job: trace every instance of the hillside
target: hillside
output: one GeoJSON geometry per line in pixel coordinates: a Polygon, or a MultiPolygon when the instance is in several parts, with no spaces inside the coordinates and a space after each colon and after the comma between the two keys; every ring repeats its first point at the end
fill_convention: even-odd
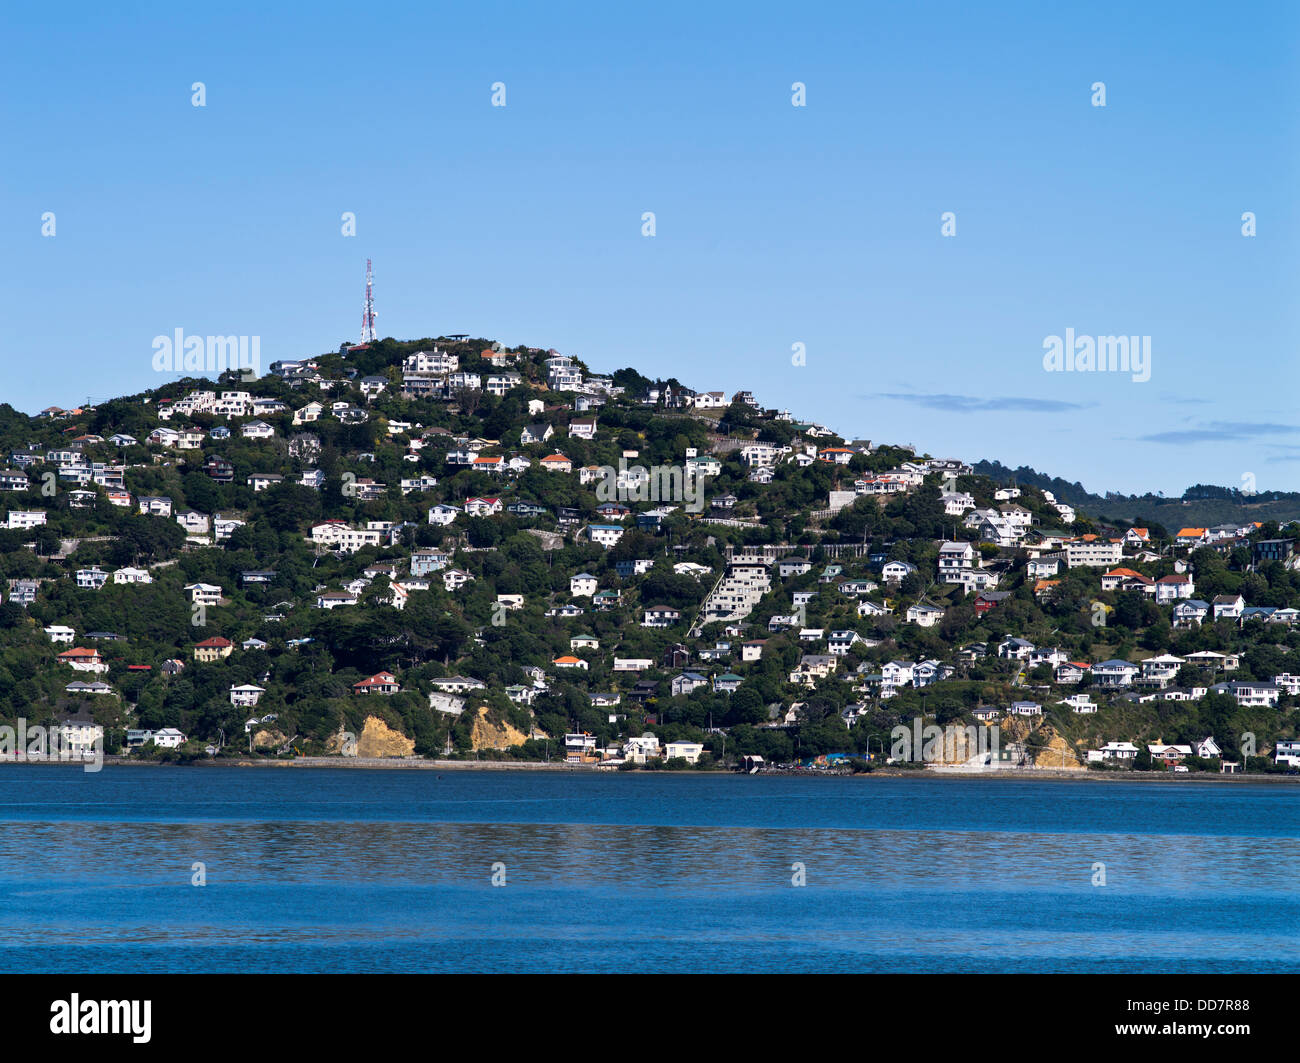
{"type": "Polygon", "coordinates": [[[257,380],[188,378],[86,408],[31,416],[0,406],[0,717],[9,724],[103,727],[108,751],[169,758],[335,754],[563,758],[615,765],[712,765],[756,753],[772,763],[839,753],[882,761],[898,724],[1001,725],[1019,760],[1053,767],[1114,742],[1215,743],[1232,760],[1249,731],[1261,755],[1296,734],[1300,585],[1290,499],[1101,499],[1039,474],[853,441],[740,391],[699,391],[628,368],[604,375],[558,352],[444,337],[382,342],[273,365],[257,380]],[[1194,514],[1199,532],[1177,537],[1194,514]]]}

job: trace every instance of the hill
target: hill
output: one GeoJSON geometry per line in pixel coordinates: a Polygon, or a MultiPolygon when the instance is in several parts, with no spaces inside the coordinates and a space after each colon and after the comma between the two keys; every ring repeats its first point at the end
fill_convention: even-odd
{"type": "Polygon", "coordinates": [[[1172,501],[1089,496],[1078,484],[854,439],[761,403],[747,391],[702,391],[628,367],[602,375],[578,358],[478,339],[440,337],[371,344],[273,364],[266,376],[174,379],[143,393],[34,417],[0,406],[0,718],[76,735],[102,729],[107,749],[148,757],[347,755],[358,747],[421,756],[560,758],[610,765],[709,766],[753,754],[774,762],[839,755],[880,764],[915,718],[943,726],[1003,726],[1017,763],[1081,763],[1109,742],[1173,743],[1239,760],[1245,733],[1262,754],[1295,737],[1300,591],[1295,525],[1277,520],[1291,500],[1204,496],[1179,512],[1207,518],[1198,535],[1178,537],[1185,519],[1161,520],[1172,501]]]}

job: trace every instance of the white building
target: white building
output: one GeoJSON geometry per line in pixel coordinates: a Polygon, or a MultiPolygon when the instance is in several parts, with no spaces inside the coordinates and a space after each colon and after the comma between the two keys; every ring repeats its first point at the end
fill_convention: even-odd
{"type": "Polygon", "coordinates": [[[23,511],[15,510],[9,512],[6,527],[11,530],[18,529],[28,529],[45,525],[48,517],[44,511],[23,511]]]}

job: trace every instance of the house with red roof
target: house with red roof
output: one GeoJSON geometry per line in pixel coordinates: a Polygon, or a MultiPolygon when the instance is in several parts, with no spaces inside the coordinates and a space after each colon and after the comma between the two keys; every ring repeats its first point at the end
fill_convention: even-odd
{"type": "Polygon", "coordinates": [[[196,661],[203,662],[211,662],[229,657],[233,651],[233,642],[221,637],[212,637],[196,644],[194,648],[194,656],[196,661]]]}
{"type": "Polygon", "coordinates": [[[380,694],[389,695],[399,693],[401,689],[399,684],[392,672],[379,672],[352,685],[352,691],[357,694],[380,694]]]}
{"type": "Polygon", "coordinates": [[[467,499],[464,508],[466,515],[478,517],[490,516],[501,512],[503,504],[499,498],[481,498],[477,497],[467,499]]]}

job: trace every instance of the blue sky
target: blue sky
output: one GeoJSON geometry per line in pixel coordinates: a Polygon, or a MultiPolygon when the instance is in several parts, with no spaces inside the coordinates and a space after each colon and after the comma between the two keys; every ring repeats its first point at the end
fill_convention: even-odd
{"type": "Polygon", "coordinates": [[[1295,4],[669,4],[585,4],[87,5],[1,12],[0,133],[8,150],[0,178],[0,304],[5,322],[0,399],[30,412],[154,387],[152,337],[173,332],[260,336],[263,362],[335,349],[358,334],[365,258],[374,259],[379,333],[404,338],[459,332],[560,349],[603,371],[629,365],[706,390],[752,389],[761,401],[872,441],[909,442],[935,454],[1030,465],[1099,490],[1179,492],[1193,481],[1300,491],[1296,210],[1300,13],[1295,4]],[[1070,328],[1077,334],[1151,336],[1151,376],[1045,372],[1043,341],[1070,328]],[[356,212],[357,236],[341,236],[342,212],[356,212]],[[807,107],[791,106],[793,82],[806,83],[807,107]],[[956,213],[956,236],[940,235],[942,212],[956,213]],[[491,84],[506,84],[506,107],[491,107],[491,84]],[[656,213],[656,236],[641,236],[642,212],[656,213]],[[194,81],[206,84],[206,107],[190,105],[194,81]],[[1256,214],[1257,236],[1241,235],[1244,211],[1256,214]],[[1091,105],[1095,81],[1106,83],[1106,107],[1091,105]],[[40,234],[45,211],[56,213],[56,236],[40,234]],[[791,365],[793,343],[805,344],[807,365],[791,365]]]}

